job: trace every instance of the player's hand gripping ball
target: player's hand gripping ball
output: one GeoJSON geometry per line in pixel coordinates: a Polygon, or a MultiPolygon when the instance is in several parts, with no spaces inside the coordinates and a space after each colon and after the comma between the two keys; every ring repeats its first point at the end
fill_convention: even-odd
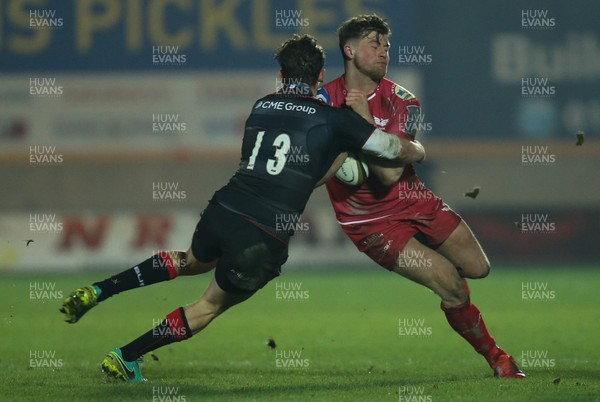
{"type": "Polygon", "coordinates": [[[340,168],[336,173],[335,177],[343,183],[350,186],[360,186],[368,178],[369,170],[367,165],[360,156],[349,152],[347,157],[340,168]]]}

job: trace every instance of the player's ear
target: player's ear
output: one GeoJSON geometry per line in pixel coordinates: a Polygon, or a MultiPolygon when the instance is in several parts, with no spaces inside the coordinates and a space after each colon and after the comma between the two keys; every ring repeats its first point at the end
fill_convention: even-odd
{"type": "Polygon", "coordinates": [[[355,52],[353,46],[348,43],[343,47],[344,55],[345,55],[347,59],[351,60],[354,58],[355,52]]]}
{"type": "Polygon", "coordinates": [[[323,83],[325,80],[326,71],[324,67],[319,73],[318,78],[318,82],[319,82],[323,83]]]}
{"type": "Polygon", "coordinates": [[[283,82],[283,77],[282,70],[279,70],[278,76],[281,82],[282,80],[283,82]]]}

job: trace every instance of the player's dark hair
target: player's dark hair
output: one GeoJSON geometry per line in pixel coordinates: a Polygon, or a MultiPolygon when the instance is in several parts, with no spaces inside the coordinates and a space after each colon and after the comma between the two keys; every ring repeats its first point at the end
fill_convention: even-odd
{"type": "Polygon", "coordinates": [[[391,30],[387,22],[387,19],[379,17],[375,14],[369,15],[359,15],[343,22],[338,29],[339,47],[345,60],[347,58],[344,52],[344,47],[348,41],[356,39],[361,39],[367,36],[372,32],[376,32],[377,36],[384,35],[391,35],[391,30]]]}
{"type": "Polygon", "coordinates": [[[318,80],[318,76],[324,65],[325,57],[325,52],[323,48],[317,44],[317,40],[310,35],[299,35],[295,34],[280,46],[275,52],[274,58],[278,61],[281,68],[283,79],[298,79],[302,82],[311,86],[315,85],[318,80]]]}

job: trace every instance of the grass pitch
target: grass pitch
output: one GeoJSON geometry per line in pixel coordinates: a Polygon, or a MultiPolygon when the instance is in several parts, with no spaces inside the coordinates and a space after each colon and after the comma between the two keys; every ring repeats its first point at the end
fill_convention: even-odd
{"type": "Polygon", "coordinates": [[[439,307],[439,299],[426,289],[384,270],[286,272],[247,302],[230,310],[193,338],[155,351],[156,360],[149,355],[141,369],[150,382],[139,384],[106,382],[98,365],[108,350],[125,344],[150,328],[176,307],[195,300],[207,285],[210,276],[182,277],[174,281],[123,293],[99,305],[74,326],[62,321],[59,298],[76,288],[104,278],[105,274],[57,276],[0,276],[2,321],[0,401],[106,401],[111,400],[193,402],[198,401],[600,401],[600,366],[598,353],[600,329],[600,273],[595,269],[565,269],[496,269],[486,280],[471,281],[472,299],[478,305],[498,343],[519,360],[528,376],[525,381],[496,380],[486,363],[448,325],[439,307]],[[276,344],[275,350],[266,345],[270,337],[276,344]]]}

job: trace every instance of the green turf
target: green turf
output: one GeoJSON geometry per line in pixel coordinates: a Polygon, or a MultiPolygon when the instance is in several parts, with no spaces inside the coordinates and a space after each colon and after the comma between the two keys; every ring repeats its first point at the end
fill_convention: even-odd
{"type": "Polygon", "coordinates": [[[496,341],[521,361],[522,351],[547,354],[544,361],[541,357],[535,363],[555,366],[523,368],[529,376],[525,381],[495,380],[488,366],[448,325],[439,307],[439,299],[426,289],[377,268],[343,273],[339,271],[286,272],[243,305],[234,307],[189,341],[171,345],[157,351],[158,362],[146,356],[143,372],[151,381],[143,384],[106,383],[98,364],[110,349],[121,346],[148,329],[176,307],[197,299],[210,277],[179,278],[175,281],[121,294],[95,308],[76,325],[63,323],[57,300],[30,300],[30,282],[45,283],[66,294],[75,288],[101,278],[105,275],[39,276],[0,276],[2,315],[0,400],[22,401],[98,401],[119,400],[156,401],[423,401],[596,401],[600,398],[600,365],[598,361],[600,326],[600,272],[592,269],[533,270],[497,268],[487,279],[471,282],[473,301],[479,306],[496,341]],[[522,299],[521,283],[546,283],[555,297],[535,301],[522,299]],[[399,319],[424,319],[425,336],[399,336],[399,319]],[[293,301],[276,299],[276,283],[295,284],[308,298],[293,301]],[[30,368],[30,352],[55,353],[43,363],[63,366],[30,368]],[[290,353],[306,367],[276,367],[276,351],[285,354],[278,363],[290,366],[290,353]],[[270,336],[278,346],[274,351],[265,345],[270,336]]]}

